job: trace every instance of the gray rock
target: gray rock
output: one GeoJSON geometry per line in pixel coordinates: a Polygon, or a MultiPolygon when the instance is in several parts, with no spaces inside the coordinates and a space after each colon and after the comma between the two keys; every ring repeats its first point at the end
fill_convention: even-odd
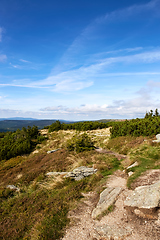
{"type": "Polygon", "coordinates": [[[116,200],[118,195],[119,195],[122,190],[122,188],[118,187],[109,187],[105,189],[100,195],[100,199],[96,207],[93,211],[92,214],[92,218],[94,218],[94,219],[100,215],[110,207],[108,206],[110,206],[115,203],[116,200]]]}
{"type": "Polygon", "coordinates": [[[129,174],[128,175],[129,177],[135,173],[131,171],[127,173],[129,174]]]}
{"type": "Polygon", "coordinates": [[[106,239],[107,236],[107,239],[115,239],[113,240],[125,239],[125,237],[130,236],[132,234],[132,230],[131,228],[127,226],[122,228],[115,225],[110,226],[108,225],[105,225],[101,226],[97,226],[96,229],[98,233],[106,239]]]}
{"type": "Polygon", "coordinates": [[[7,185],[6,189],[7,188],[8,188],[12,190],[14,190],[18,192],[20,191],[20,188],[17,187],[13,185],[7,185]]]}
{"type": "Polygon", "coordinates": [[[68,172],[65,177],[67,178],[68,177],[75,179],[77,181],[83,179],[83,178],[91,175],[97,172],[97,169],[85,167],[86,166],[82,166],[80,167],[79,167],[75,169],[71,172],[68,172]]]}
{"type": "Polygon", "coordinates": [[[152,140],[152,142],[160,142],[160,134],[157,134],[156,136],[157,140],[152,140]]]}
{"type": "Polygon", "coordinates": [[[47,151],[47,154],[55,152],[59,150],[60,150],[60,148],[58,149],[47,151]]]}
{"type": "Polygon", "coordinates": [[[47,175],[45,176],[54,176],[52,177],[60,175],[65,175],[69,172],[49,172],[45,174],[47,175]]]}
{"type": "Polygon", "coordinates": [[[138,187],[126,198],[125,203],[124,201],[125,206],[131,207],[135,207],[145,209],[152,209],[158,207],[160,207],[160,181],[159,181],[155,183],[155,184],[143,186],[138,187]]]}
{"type": "Polygon", "coordinates": [[[126,168],[129,169],[133,167],[138,166],[138,162],[137,161],[128,167],[126,168]]]}

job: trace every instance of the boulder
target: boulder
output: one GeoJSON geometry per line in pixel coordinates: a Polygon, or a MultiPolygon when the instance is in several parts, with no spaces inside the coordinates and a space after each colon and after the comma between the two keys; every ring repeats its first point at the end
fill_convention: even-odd
{"type": "Polygon", "coordinates": [[[155,183],[155,184],[143,186],[138,187],[126,198],[125,203],[124,201],[125,206],[144,209],[153,209],[159,207],[160,207],[160,181],[159,181],[155,183]]]}
{"type": "Polygon", "coordinates": [[[68,177],[72,178],[77,181],[83,179],[83,178],[93,174],[97,172],[97,169],[85,167],[86,166],[82,166],[80,167],[79,167],[75,169],[71,172],[69,172],[65,175],[66,179],[68,177]]]}
{"type": "Polygon", "coordinates": [[[122,189],[121,187],[110,187],[106,188],[100,195],[100,198],[98,203],[96,207],[93,211],[92,214],[92,218],[94,219],[96,218],[109,208],[109,206],[113,205],[114,204],[116,200],[118,195],[121,193],[122,189]]]}

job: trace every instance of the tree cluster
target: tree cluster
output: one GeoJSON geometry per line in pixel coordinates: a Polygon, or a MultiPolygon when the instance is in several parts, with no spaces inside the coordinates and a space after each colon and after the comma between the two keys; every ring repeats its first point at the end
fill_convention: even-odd
{"type": "Polygon", "coordinates": [[[24,126],[21,131],[18,129],[17,131],[13,132],[9,132],[5,133],[3,137],[0,138],[0,160],[6,160],[16,156],[28,153],[30,153],[39,141],[38,139],[40,134],[39,135],[38,127],[34,126],[31,128],[29,125],[27,130],[24,126]]]}
{"type": "Polygon", "coordinates": [[[154,115],[152,110],[148,113],[146,113],[145,117],[142,119],[137,118],[137,119],[128,120],[121,122],[115,122],[112,127],[111,132],[111,138],[117,137],[120,136],[124,136],[129,135],[138,137],[139,136],[151,136],[160,133],[160,118],[157,108],[154,115]]]}
{"type": "Polygon", "coordinates": [[[112,123],[110,122],[105,123],[96,121],[88,121],[72,123],[67,124],[63,123],[62,124],[59,120],[53,123],[48,127],[49,131],[50,132],[62,130],[72,130],[83,131],[99,129],[106,128],[110,126],[111,126],[112,123]]]}

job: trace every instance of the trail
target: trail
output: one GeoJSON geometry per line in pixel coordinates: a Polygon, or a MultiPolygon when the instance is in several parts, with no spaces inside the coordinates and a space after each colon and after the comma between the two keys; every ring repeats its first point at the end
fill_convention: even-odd
{"type": "Polygon", "coordinates": [[[119,170],[114,173],[115,174],[110,176],[106,183],[105,187],[122,187],[123,189],[115,203],[115,209],[107,215],[103,216],[100,220],[93,220],[91,216],[92,212],[98,201],[99,197],[96,192],[91,192],[84,194],[84,198],[79,204],[77,208],[69,212],[69,216],[71,223],[66,230],[65,235],[61,240],[123,240],[160,240],[160,224],[160,220],[157,221],[138,218],[136,215],[130,213],[125,209],[124,205],[124,201],[131,190],[128,190],[126,186],[127,180],[127,176],[121,171],[119,170]]]}

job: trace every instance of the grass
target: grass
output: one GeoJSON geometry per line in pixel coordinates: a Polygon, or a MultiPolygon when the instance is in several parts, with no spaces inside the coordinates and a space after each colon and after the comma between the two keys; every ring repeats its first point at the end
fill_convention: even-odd
{"type": "Polygon", "coordinates": [[[152,146],[145,144],[134,150],[133,150],[130,155],[131,158],[133,162],[137,161],[139,165],[128,170],[134,172],[134,174],[129,177],[127,182],[127,186],[128,188],[132,188],[132,186],[135,180],[143,173],[147,170],[151,169],[160,168],[160,148],[159,144],[156,144],[152,146]]]}
{"type": "Polygon", "coordinates": [[[138,146],[142,143],[143,143],[144,139],[144,137],[134,137],[128,136],[124,136],[122,137],[118,137],[111,139],[110,140],[107,145],[106,147],[111,150],[118,152],[118,153],[127,155],[131,150],[132,149],[138,146]]]}
{"type": "Polygon", "coordinates": [[[101,218],[107,215],[112,212],[115,208],[115,205],[113,204],[109,206],[108,209],[103,212],[101,213],[103,214],[98,215],[96,219],[99,220],[103,219],[101,218]]]}

